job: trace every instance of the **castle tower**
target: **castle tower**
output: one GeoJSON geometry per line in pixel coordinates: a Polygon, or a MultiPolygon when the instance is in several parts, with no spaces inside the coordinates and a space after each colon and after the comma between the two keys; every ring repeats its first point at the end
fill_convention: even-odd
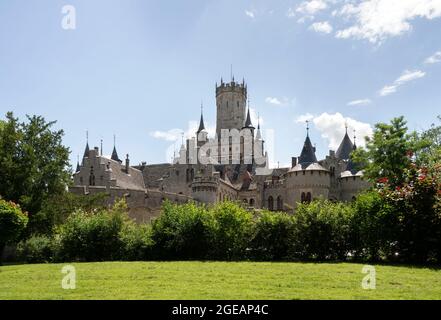
{"type": "Polygon", "coordinates": [[[245,123],[247,92],[247,87],[244,81],[241,83],[235,82],[234,77],[232,77],[231,83],[224,83],[222,79],[219,87],[216,83],[216,104],[217,108],[216,131],[217,136],[220,137],[221,131],[223,129],[235,129],[240,130],[244,127],[245,123]]]}

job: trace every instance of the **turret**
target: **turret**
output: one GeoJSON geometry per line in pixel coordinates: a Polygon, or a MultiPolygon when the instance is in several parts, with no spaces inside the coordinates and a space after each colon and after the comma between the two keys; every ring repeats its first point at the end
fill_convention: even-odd
{"type": "Polygon", "coordinates": [[[208,138],[208,134],[205,127],[203,115],[203,105],[201,102],[201,115],[200,120],[199,127],[196,133],[197,139],[197,146],[200,147],[204,145],[207,142],[208,138]]]}

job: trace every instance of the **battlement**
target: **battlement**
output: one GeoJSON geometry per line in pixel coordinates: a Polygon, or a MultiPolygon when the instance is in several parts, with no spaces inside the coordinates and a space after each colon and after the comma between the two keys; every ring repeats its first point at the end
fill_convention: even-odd
{"type": "Polygon", "coordinates": [[[227,83],[221,81],[220,85],[216,85],[216,96],[223,93],[231,92],[242,93],[246,98],[247,94],[247,86],[244,81],[241,83],[237,82],[233,79],[231,82],[227,83]]]}

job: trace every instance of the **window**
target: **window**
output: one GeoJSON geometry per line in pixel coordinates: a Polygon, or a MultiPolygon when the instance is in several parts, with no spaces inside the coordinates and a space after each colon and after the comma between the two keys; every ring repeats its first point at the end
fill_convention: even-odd
{"type": "Polygon", "coordinates": [[[275,210],[274,209],[274,200],[272,196],[271,195],[268,199],[268,209],[271,211],[275,210]]]}
{"type": "Polygon", "coordinates": [[[255,202],[254,199],[250,199],[249,203],[251,207],[254,207],[255,202]]]}
{"type": "Polygon", "coordinates": [[[283,211],[283,201],[280,195],[279,197],[278,195],[277,200],[277,210],[281,211],[282,209],[283,211]]]}
{"type": "Polygon", "coordinates": [[[307,193],[303,192],[302,191],[301,198],[301,202],[304,203],[310,203],[312,199],[312,196],[310,192],[307,193]]]}

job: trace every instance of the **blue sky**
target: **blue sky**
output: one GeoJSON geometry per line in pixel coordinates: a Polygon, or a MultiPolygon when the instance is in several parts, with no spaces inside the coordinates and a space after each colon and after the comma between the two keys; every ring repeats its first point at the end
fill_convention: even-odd
{"type": "Polygon", "coordinates": [[[120,157],[129,152],[132,163],[158,163],[167,161],[175,145],[179,148],[181,131],[191,131],[199,117],[201,99],[207,124],[211,129],[215,123],[215,82],[229,79],[231,63],[236,79],[246,79],[253,112],[261,116],[263,129],[274,135],[274,144],[270,156],[273,165],[290,163],[290,158],[300,153],[305,134],[305,119],[311,120],[311,136],[321,158],[342,138],[345,122],[361,136],[370,132],[374,124],[403,114],[407,119],[410,128],[419,130],[429,127],[441,112],[441,1],[417,0],[328,0],[288,1],[190,0],[186,1],[104,0],[39,1],[3,0],[0,4],[0,111],[2,116],[10,109],[21,118],[26,114],[39,114],[50,120],[57,120],[57,127],[65,129],[64,143],[72,150],[71,161],[84,151],[86,130],[89,130],[89,144],[98,146],[100,139],[104,139],[104,154],[110,154],[115,133],[120,157]],[[76,9],[76,30],[62,29],[62,7],[70,4],[76,9]]]}

